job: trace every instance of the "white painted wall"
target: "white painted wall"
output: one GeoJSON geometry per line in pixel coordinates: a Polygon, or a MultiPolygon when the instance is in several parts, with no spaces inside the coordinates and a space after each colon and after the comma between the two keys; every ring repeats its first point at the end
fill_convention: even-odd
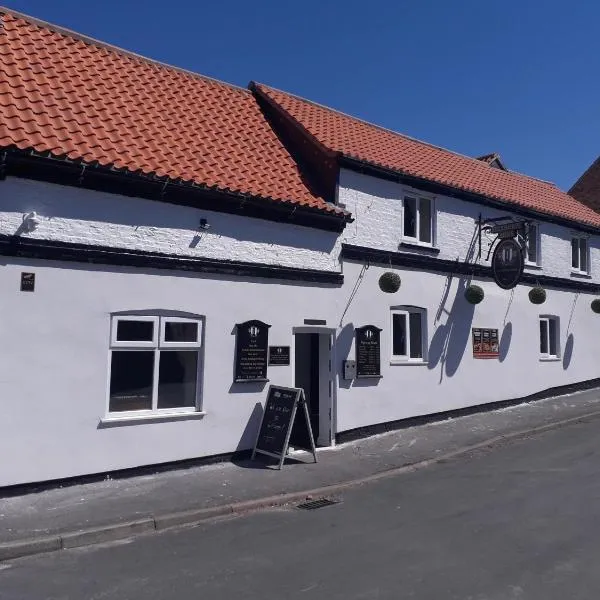
{"type": "MultiPolygon", "coordinates": [[[[347,226],[343,234],[343,241],[350,244],[390,251],[420,252],[399,247],[402,240],[402,198],[407,191],[414,195],[416,190],[400,184],[376,178],[342,168],[339,180],[339,202],[345,205],[353,214],[355,221],[347,226]]],[[[474,244],[476,259],[478,247],[476,241],[477,223],[480,213],[484,219],[510,215],[510,211],[501,211],[446,196],[435,196],[425,193],[424,196],[434,198],[436,214],[435,246],[441,250],[437,258],[451,260],[465,260],[470,246],[474,244]]],[[[541,247],[541,269],[526,266],[526,271],[535,272],[546,275],[569,278],[573,277],[571,273],[571,237],[575,230],[540,221],[541,247]]],[[[600,282],[600,238],[593,235],[590,239],[591,269],[591,281],[600,282]]],[[[486,263],[487,245],[484,235],[482,246],[482,263],[486,263]]]]}
{"type": "MultiPolygon", "coordinates": [[[[253,413],[257,403],[265,403],[266,386],[255,384],[232,384],[235,340],[234,324],[256,317],[270,324],[269,344],[294,346],[292,328],[303,325],[303,318],[330,318],[335,304],[336,286],[289,283],[245,279],[227,280],[222,277],[125,268],[114,268],[43,261],[26,261],[0,258],[0,338],[3,344],[0,365],[0,461],[0,486],[63,477],[229,452],[252,447],[260,413],[253,413]],[[102,428],[100,422],[106,412],[110,319],[112,313],[127,310],[180,311],[206,316],[203,382],[203,407],[207,416],[194,420],[138,423],[102,428]],[[21,271],[33,271],[36,275],[36,292],[19,292],[21,271]]],[[[294,364],[268,367],[268,376],[273,384],[294,385],[294,364]]]]}
{"type": "MultiPolygon", "coordinates": [[[[548,290],[547,302],[540,306],[531,305],[527,296],[530,286],[520,285],[513,291],[502,290],[491,281],[473,281],[485,289],[485,300],[474,308],[464,300],[465,279],[412,270],[396,269],[402,279],[401,289],[396,294],[385,294],[378,289],[378,278],[387,268],[373,265],[368,268],[339,330],[337,338],[338,373],[337,430],[342,431],[373,424],[496,401],[522,397],[544,389],[599,377],[598,356],[600,352],[600,317],[590,310],[591,295],[548,290]],[[419,306],[427,310],[429,364],[390,364],[391,352],[390,308],[399,305],[419,306]],[[354,328],[373,323],[382,329],[381,380],[355,380],[351,383],[342,379],[341,365],[344,358],[355,359],[354,328]],[[539,359],[539,317],[542,313],[560,317],[561,360],[545,363],[539,359]],[[499,330],[501,355],[499,360],[474,359],[472,355],[471,327],[495,328],[499,330]]],[[[346,262],[344,266],[345,285],[347,292],[358,279],[362,264],[346,262]]]]}
{"type": "MultiPolygon", "coordinates": [[[[378,289],[378,277],[389,268],[373,265],[368,268],[339,328],[337,342],[338,371],[337,430],[342,431],[368,425],[489,402],[522,397],[541,390],[600,376],[597,358],[600,347],[600,318],[590,310],[591,295],[549,290],[547,302],[541,306],[531,305],[527,296],[530,286],[520,285],[513,291],[504,291],[491,281],[474,281],[485,289],[485,300],[473,309],[464,299],[465,279],[427,272],[393,268],[402,278],[402,287],[396,294],[385,294],[378,289]],[[427,309],[429,361],[426,365],[392,365],[390,308],[399,305],[418,306],[427,309]],[[372,324],[382,328],[382,379],[347,382],[342,379],[341,365],[344,358],[354,359],[354,327],[372,324]],[[542,313],[560,317],[561,360],[553,362],[539,361],[539,317],[542,313]],[[484,360],[472,358],[471,327],[497,328],[501,337],[501,360],[484,360]]],[[[402,185],[342,169],[340,176],[339,199],[357,219],[345,229],[343,237],[347,243],[390,251],[414,252],[402,247],[402,197],[407,188],[402,185]]],[[[440,259],[464,261],[475,233],[479,213],[488,218],[509,214],[448,197],[438,196],[435,200],[437,229],[435,237],[440,259]]],[[[571,231],[564,227],[541,222],[542,268],[531,271],[571,279],[571,231]]],[[[344,293],[347,299],[360,276],[362,264],[344,262],[344,293]]],[[[591,249],[592,281],[600,281],[600,250],[598,237],[590,240],[591,249]]],[[[346,307],[340,306],[340,317],[346,307]]]]}
{"type": "Polygon", "coordinates": [[[148,200],[10,177],[0,183],[0,234],[12,235],[19,230],[25,213],[36,211],[41,221],[39,227],[31,233],[22,233],[24,237],[158,252],[191,257],[201,257],[334,271],[339,271],[339,252],[338,233],[203,210],[148,200]],[[206,231],[197,232],[200,218],[206,218],[211,227],[206,231]]]}

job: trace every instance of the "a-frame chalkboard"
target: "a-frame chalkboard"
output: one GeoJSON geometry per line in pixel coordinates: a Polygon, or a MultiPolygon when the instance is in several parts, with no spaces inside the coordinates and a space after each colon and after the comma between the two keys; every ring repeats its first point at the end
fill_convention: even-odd
{"type": "Polygon", "coordinates": [[[303,388],[290,388],[278,386],[270,386],[268,392],[262,419],[252,455],[252,460],[258,452],[279,459],[278,467],[280,470],[288,453],[291,434],[295,423],[297,427],[304,423],[307,435],[303,436],[308,442],[306,450],[312,452],[315,464],[317,461],[316,450],[303,388]]]}

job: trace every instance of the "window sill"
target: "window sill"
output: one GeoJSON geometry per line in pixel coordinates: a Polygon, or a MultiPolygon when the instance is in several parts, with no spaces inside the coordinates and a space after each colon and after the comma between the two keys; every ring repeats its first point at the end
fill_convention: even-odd
{"type": "Polygon", "coordinates": [[[390,361],[390,365],[394,365],[394,366],[398,365],[417,366],[427,366],[428,362],[426,361],[412,360],[399,360],[393,359],[390,361]]]}
{"type": "Polygon", "coordinates": [[[592,278],[592,274],[576,271],[572,271],[571,274],[572,277],[576,277],[581,278],[590,279],[592,278]]]}
{"type": "Polygon", "coordinates": [[[114,416],[108,416],[100,419],[100,427],[106,427],[126,425],[140,423],[178,421],[200,419],[204,417],[207,413],[202,411],[192,411],[188,412],[168,413],[162,413],[138,415],[114,416]]]}
{"type": "Polygon", "coordinates": [[[539,360],[541,362],[557,362],[561,360],[561,359],[562,358],[553,356],[551,357],[540,357],[539,360]]]}
{"type": "Polygon", "coordinates": [[[535,263],[529,263],[525,262],[525,268],[527,269],[542,270],[542,265],[535,263]]]}
{"type": "Polygon", "coordinates": [[[403,241],[399,244],[399,248],[405,248],[409,249],[422,251],[426,253],[432,254],[436,254],[436,255],[440,253],[440,248],[435,247],[431,245],[423,244],[416,242],[409,242],[403,241]]]}

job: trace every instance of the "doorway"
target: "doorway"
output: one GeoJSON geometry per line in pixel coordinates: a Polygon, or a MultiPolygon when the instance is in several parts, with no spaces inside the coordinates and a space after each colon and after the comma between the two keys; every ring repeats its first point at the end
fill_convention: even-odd
{"type": "Polygon", "coordinates": [[[311,332],[295,332],[295,386],[304,390],[309,414],[311,427],[315,443],[319,446],[330,446],[332,442],[332,433],[331,417],[332,403],[331,360],[331,335],[326,332],[311,332]]]}

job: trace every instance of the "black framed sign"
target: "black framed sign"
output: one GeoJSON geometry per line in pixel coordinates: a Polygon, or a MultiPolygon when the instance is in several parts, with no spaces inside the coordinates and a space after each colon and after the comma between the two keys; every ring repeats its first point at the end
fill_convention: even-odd
{"type": "Polygon", "coordinates": [[[366,325],[355,330],[356,369],[356,378],[381,377],[380,368],[380,335],[381,329],[373,325],[366,325]]]}
{"type": "Polygon", "coordinates": [[[524,257],[521,245],[515,238],[507,238],[501,240],[495,248],[492,259],[492,271],[494,280],[498,286],[504,289],[512,289],[520,282],[524,269],[524,257]]]}
{"type": "Polygon", "coordinates": [[[290,346],[269,346],[269,352],[268,365],[290,365],[290,346]]]}
{"type": "Polygon", "coordinates": [[[287,455],[292,430],[301,423],[307,434],[307,443],[299,446],[312,452],[315,464],[317,461],[316,450],[303,388],[290,388],[278,386],[269,386],[266,402],[259,430],[252,454],[252,460],[259,453],[278,458],[280,470],[287,455]]]}
{"type": "Polygon", "coordinates": [[[35,273],[22,272],[21,274],[20,291],[28,291],[33,292],[35,289],[35,273]]]}
{"type": "Polygon", "coordinates": [[[271,326],[259,320],[251,320],[236,325],[235,373],[235,382],[267,381],[267,373],[268,330],[271,326]]]}

